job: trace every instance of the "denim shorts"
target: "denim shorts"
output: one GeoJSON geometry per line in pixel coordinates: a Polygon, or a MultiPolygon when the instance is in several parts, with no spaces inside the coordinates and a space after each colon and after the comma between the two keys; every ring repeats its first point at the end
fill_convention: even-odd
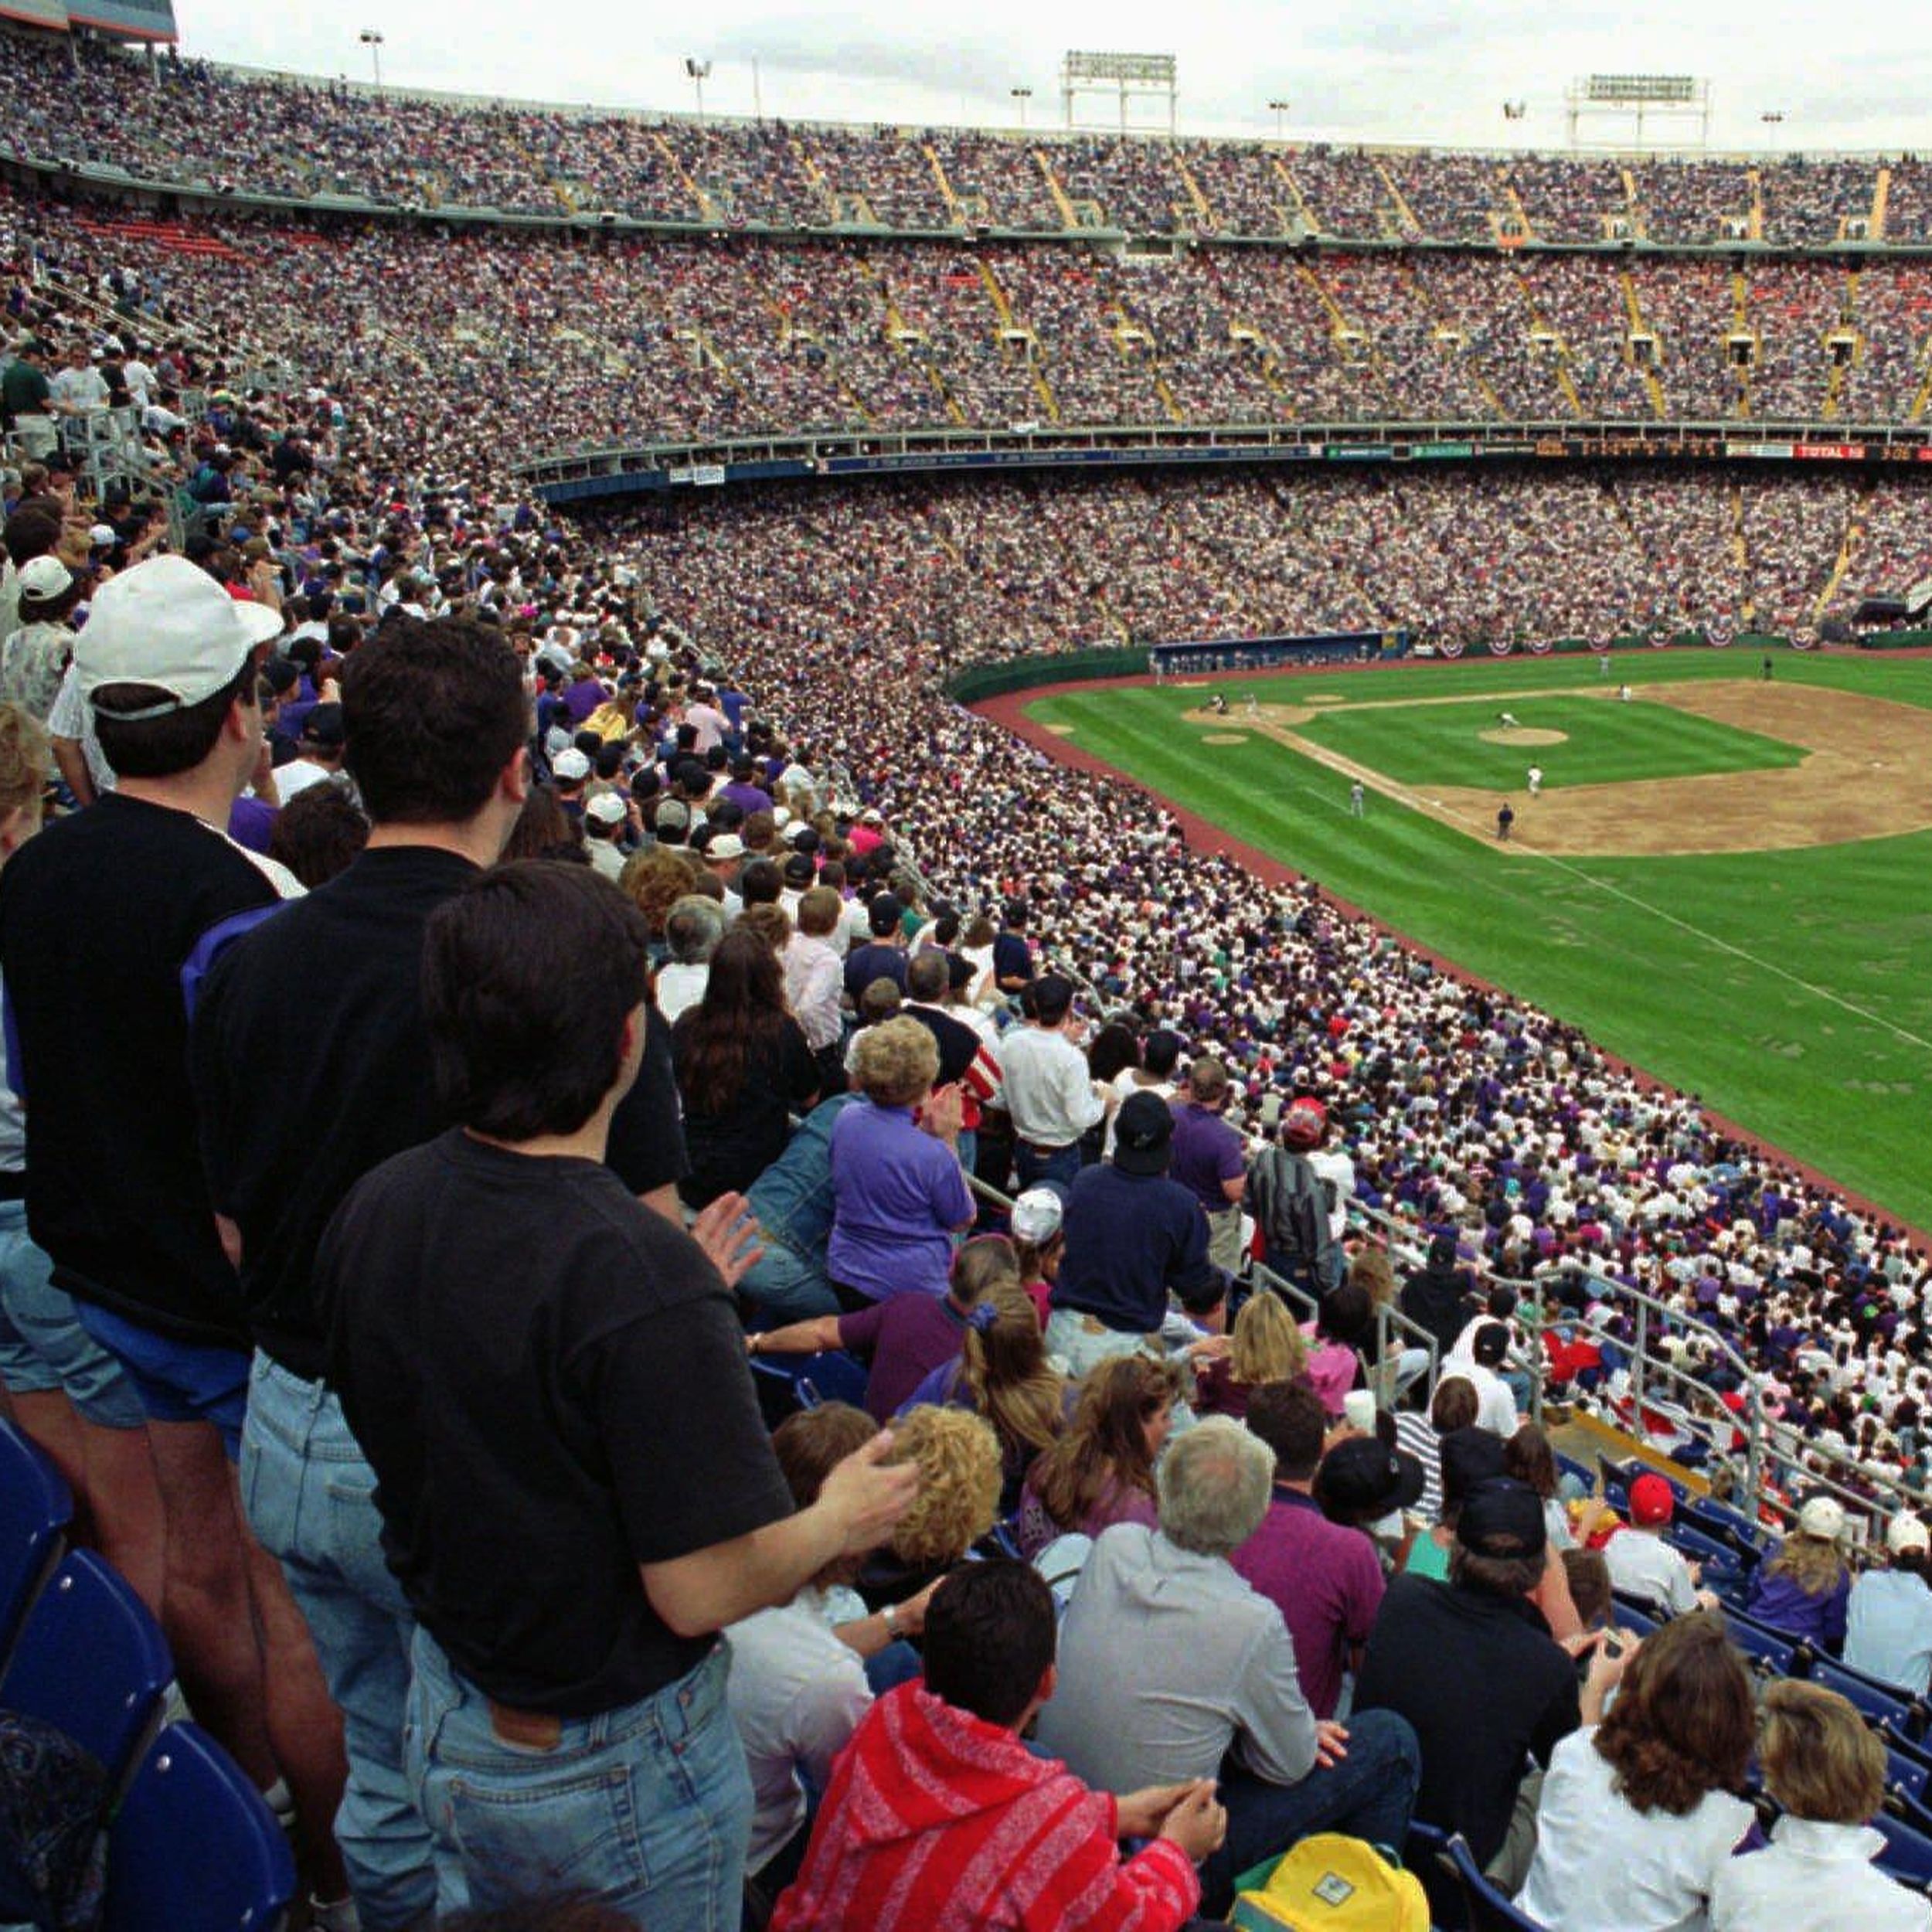
{"type": "Polygon", "coordinates": [[[80,1326],[73,1300],[51,1281],[51,1263],[27,1233],[24,1202],[0,1201],[0,1383],[15,1394],[63,1392],[83,1420],[105,1429],[126,1430],[144,1427],[147,1415],[136,1392],[116,1360],[80,1326]]]}
{"type": "Polygon", "coordinates": [[[76,1310],[83,1328],[119,1362],[150,1421],[165,1423],[209,1422],[219,1431],[229,1461],[239,1462],[251,1357],[247,1351],[180,1340],[131,1321],[94,1304],[76,1301],[76,1310]]]}

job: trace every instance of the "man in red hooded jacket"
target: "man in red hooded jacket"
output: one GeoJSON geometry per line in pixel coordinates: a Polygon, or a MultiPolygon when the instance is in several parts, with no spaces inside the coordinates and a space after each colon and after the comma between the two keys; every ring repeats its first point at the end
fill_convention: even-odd
{"type": "Polygon", "coordinates": [[[940,1584],[927,1608],[924,1630],[925,1681],[904,1685],[876,1702],[836,1762],[798,1880],[779,1900],[771,1932],[1176,1932],[1196,1911],[1201,1893],[1195,1866],[1221,1845],[1226,1823],[1211,1779],[1155,1788],[1117,1798],[1090,1790],[1058,1763],[1030,1753],[1020,1734],[1054,1691],[1056,1625],[1050,1593],[1035,1570],[1015,1561],[964,1565],[940,1584]],[[1123,1862],[1117,1841],[1142,1836],[1152,1842],[1123,1862]]]}

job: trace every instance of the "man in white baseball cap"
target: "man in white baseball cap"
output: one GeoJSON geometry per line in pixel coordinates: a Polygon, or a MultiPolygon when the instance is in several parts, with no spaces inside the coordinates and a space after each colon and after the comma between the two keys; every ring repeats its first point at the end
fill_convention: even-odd
{"type": "MultiPolygon", "coordinates": [[[[154,722],[200,705],[239,681],[243,667],[284,628],[281,614],[263,604],[233,599],[216,580],[183,558],[163,555],[110,579],[94,598],[74,654],[82,693],[94,702],[97,724],[154,722]],[[129,687],[111,692],[104,705],[99,694],[107,686],[129,687]]],[[[250,710],[257,709],[252,681],[243,692],[250,710]]]]}
{"type": "MultiPolygon", "coordinates": [[[[76,648],[75,668],[119,787],[29,840],[0,872],[0,963],[16,1024],[15,1086],[28,1094],[26,1200],[29,1226],[87,1332],[120,1362],[144,1407],[158,1485],[168,1635],[202,1718],[264,1792],[290,1808],[265,1719],[268,1688],[321,1687],[312,1648],[278,1569],[246,1536],[233,1475],[247,1400],[251,1342],[233,1257],[223,1246],[199,1151],[202,1124],[188,1073],[188,985],[221,939],[267,917],[301,888],[284,869],[241,849],[221,829],[264,753],[257,660],[281,619],[260,605],[237,602],[195,566],[171,556],[139,564],[103,587],[76,648]]],[[[327,1820],[339,1742],[316,1726],[289,1774],[327,1820]]]]}
{"type": "Polygon", "coordinates": [[[1932,1536],[1922,1518],[1901,1510],[1887,1522],[1885,1540],[1889,1566],[1866,1570],[1852,1585],[1843,1661],[1849,1666],[1922,1697],[1932,1685],[1932,1536]]]}

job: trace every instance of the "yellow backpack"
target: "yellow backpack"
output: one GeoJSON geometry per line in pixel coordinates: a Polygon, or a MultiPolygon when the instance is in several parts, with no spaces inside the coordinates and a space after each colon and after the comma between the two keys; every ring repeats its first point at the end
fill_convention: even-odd
{"type": "MultiPolygon", "coordinates": [[[[1243,1932],[1430,1932],[1430,1912],[1423,1886],[1413,1874],[1391,1864],[1366,1841],[1332,1832],[1307,1838],[1291,1849],[1257,1888],[1240,1891],[1230,1922],[1243,1932]]],[[[1265,1868],[1257,1868],[1241,1882],[1257,1879],[1265,1868]]]]}

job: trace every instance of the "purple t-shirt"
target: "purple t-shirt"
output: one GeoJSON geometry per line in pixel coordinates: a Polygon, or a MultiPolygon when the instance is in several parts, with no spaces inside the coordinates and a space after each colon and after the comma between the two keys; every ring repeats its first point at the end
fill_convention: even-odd
{"type": "Polygon", "coordinates": [[[1188,1188],[1208,1213],[1219,1213],[1230,1206],[1221,1183],[1239,1177],[1246,1171],[1242,1138],[1215,1112],[1190,1102],[1172,1107],[1175,1123],[1169,1177],[1188,1188]]]}
{"type": "Polygon", "coordinates": [[[965,1330],[964,1321],[944,1295],[901,1294],[837,1318],[840,1346],[871,1358],[865,1407],[880,1423],[887,1423],[930,1374],[958,1356],[965,1330]]]}
{"type": "Polygon", "coordinates": [[[972,1220],[973,1201],[954,1151],[914,1124],[910,1107],[885,1107],[869,1101],[845,1108],[834,1126],[829,1155],[835,1213],[826,1257],[829,1278],[877,1301],[912,1293],[940,1296],[947,1291],[953,1249],[952,1231],[972,1220]]]}
{"type": "Polygon", "coordinates": [[[1231,1559],[1236,1573],[1280,1609],[1292,1641],[1301,1689],[1317,1719],[1332,1718],[1338,1700],[1348,1647],[1365,1643],[1375,1623],[1385,1588],[1379,1559],[1370,1539],[1360,1530],[1330,1523],[1311,1498],[1277,1486],[1261,1526],[1231,1559]]]}

